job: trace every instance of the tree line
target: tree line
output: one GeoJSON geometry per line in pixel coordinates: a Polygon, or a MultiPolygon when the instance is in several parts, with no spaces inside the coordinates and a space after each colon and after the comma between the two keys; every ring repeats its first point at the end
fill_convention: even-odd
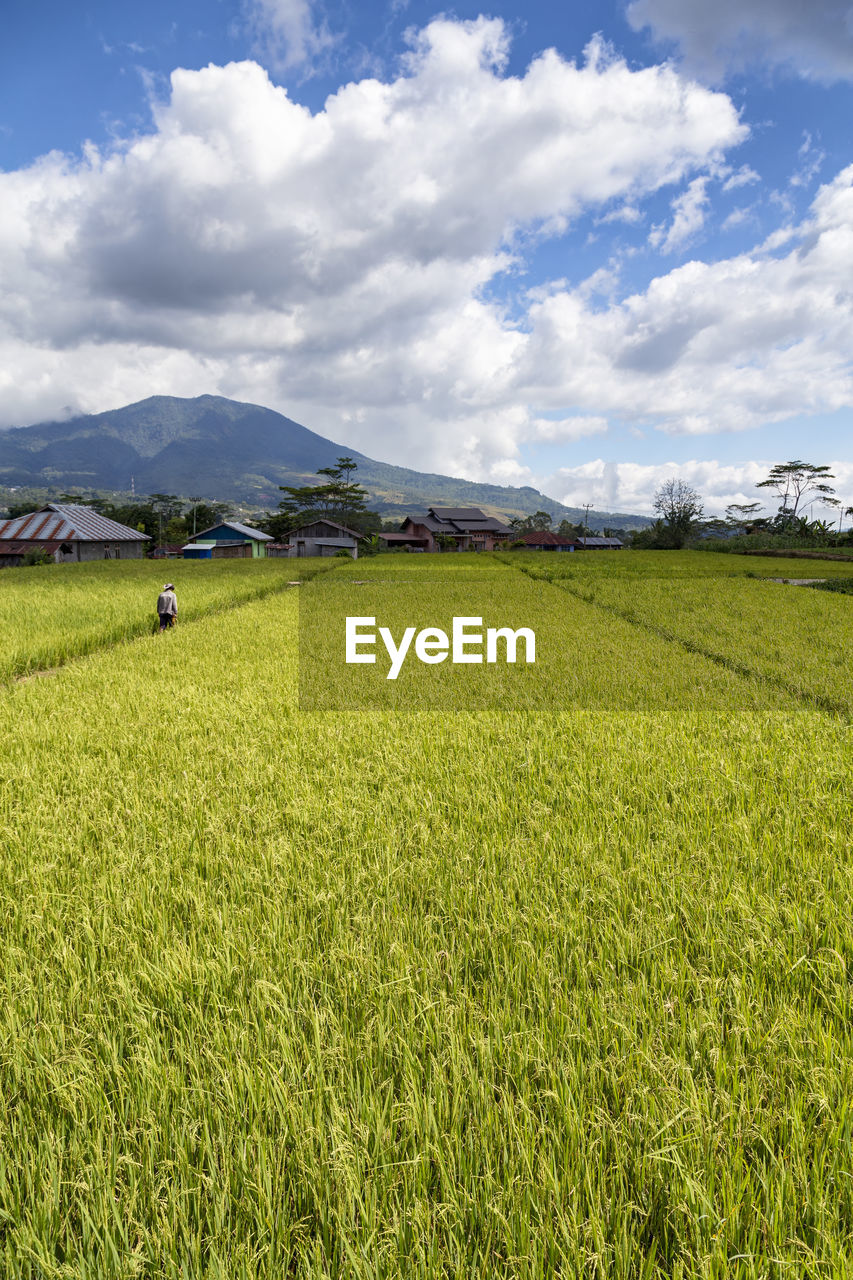
{"type": "MultiPolygon", "coordinates": [[[[816,465],[797,459],[774,465],[756,488],[774,493],[779,504],[773,514],[761,515],[762,502],[729,504],[723,518],[705,518],[702,496],[685,479],[676,477],[663,482],[652,499],[656,518],[650,528],[632,533],[620,528],[603,528],[603,536],[618,537],[639,549],[680,549],[703,534],[724,537],[740,532],[750,535],[781,536],[818,542],[841,537],[844,518],[853,516],[853,505],[844,505],[830,482],[836,478],[827,465],[816,465]],[[815,516],[815,506],[833,510],[832,520],[815,516]]],[[[279,541],[285,541],[292,530],[320,519],[332,520],[366,536],[378,548],[376,533],[397,527],[399,521],[385,521],[368,506],[369,492],[356,480],[357,463],[347,455],[338,457],[333,465],[317,470],[317,484],[278,486],[284,495],[276,512],[269,512],[250,522],[279,541]]],[[[181,544],[231,515],[232,504],[159,493],[125,503],[108,497],[64,493],[55,501],[84,505],[117,522],[146,534],[154,545],[181,544]]],[[[552,515],[542,509],[527,517],[513,517],[506,522],[517,533],[552,530],[565,537],[581,538],[599,533],[585,523],[562,519],[555,528],[552,515]]],[[[7,519],[30,513],[43,500],[24,490],[17,501],[7,503],[7,519]]]]}
{"type": "Polygon", "coordinates": [[[762,502],[728,504],[723,518],[705,519],[702,497],[687,481],[677,478],[666,480],[656,492],[653,505],[658,517],[650,528],[634,535],[632,546],[650,549],[678,549],[700,535],[726,537],[736,533],[792,538],[821,543],[841,538],[844,518],[853,516],[853,506],[844,504],[836,495],[836,490],[829,482],[835,478],[828,465],[818,465],[797,459],[773,465],[766,478],[756,483],[756,488],[774,493],[778,503],[776,512],[761,516],[762,502]],[[833,519],[816,517],[814,507],[827,507],[833,511],[833,519]]]}
{"type": "MultiPolygon", "coordinates": [[[[231,504],[204,500],[200,498],[185,499],[176,495],[155,493],[139,499],[125,502],[102,496],[65,493],[50,500],[67,505],[83,505],[116,522],[147,535],[155,545],[184,543],[196,533],[213,526],[229,516],[232,510],[231,504]]],[[[43,504],[45,500],[31,497],[6,504],[7,518],[11,519],[28,514],[43,504]]]]}

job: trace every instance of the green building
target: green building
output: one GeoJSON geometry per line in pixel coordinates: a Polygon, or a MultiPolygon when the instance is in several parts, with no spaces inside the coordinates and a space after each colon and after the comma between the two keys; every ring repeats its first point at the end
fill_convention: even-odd
{"type": "Polygon", "coordinates": [[[269,535],[259,530],[236,522],[225,521],[197,534],[192,540],[192,547],[210,546],[212,558],[234,557],[261,558],[266,556],[266,544],[274,540],[269,535]]]}

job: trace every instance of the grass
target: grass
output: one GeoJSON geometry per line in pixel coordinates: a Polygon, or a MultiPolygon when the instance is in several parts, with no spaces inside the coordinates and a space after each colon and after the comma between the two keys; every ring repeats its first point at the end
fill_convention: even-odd
{"type": "Polygon", "coordinates": [[[496,559],[519,568],[530,567],[543,569],[549,577],[589,577],[596,580],[614,577],[708,578],[741,577],[794,577],[811,576],[853,578],[853,561],[823,561],[810,565],[797,558],[725,555],[718,556],[697,550],[673,551],[636,551],[624,550],[617,552],[595,552],[555,553],[508,551],[496,553],[496,559]]]}
{"type": "MultiPolygon", "coordinates": [[[[554,576],[550,566],[524,566],[526,574],[560,587],[588,604],[634,626],[660,648],[660,640],[673,642],[684,652],[701,655],[753,681],[763,681],[795,699],[810,701],[849,715],[853,712],[853,691],[850,680],[850,658],[853,647],[853,614],[844,595],[853,583],[853,576],[835,576],[833,593],[817,593],[743,575],[692,579],[638,573],[627,580],[623,575],[590,573],[554,576]]],[[[634,653],[641,642],[637,636],[631,646],[634,653]]]]}
{"type": "MultiPolygon", "coordinates": [[[[796,702],[783,711],[766,681],[729,670],[570,593],[492,560],[476,568],[502,609],[513,591],[543,615],[611,641],[647,688],[645,711],[567,698],[568,665],[554,674],[548,710],[508,702],[496,709],[312,712],[298,708],[297,614],[331,594],[328,577],[69,664],[48,679],[6,687],[0,731],[8,767],[0,793],[0,950],[5,996],[0,1012],[0,1271],[13,1278],[228,1277],[688,1278],[838,1277],[849,1274],[853,1245],[851,1161],[853,898],[849,829],[850,718],[796,702]],[[676,670],[692,660],[719,684],[711,707],[676,670]]],[[[335,568],[357,593],[421,588],[428,611],[454,607],[472,569],[447,556],[448,598],[431,581],[437,566],[391,557],[335,568]]],[[[728,579],[706,583],[729,609],[728,579]]]]}
{"type": "Polygon", "coordinates": [[[844,593],[849,594],[853,593],[853,578],[844,578],[834,577],[821,582],[817,582],[810,584],[813,588],[818,590],[844,593]]]}
{"type": "Polygon", "coordinates": [[[226,608],[285,588],[289,580],[307,579],[332,567],[328,560],[261,559],[254,560],[158,561],[95,562],[2,571],[3,611],[0,621],[0,681],[58,665],[111,644],[148,634],[156,621],[156,600],[165,580],[176,582],[180,622],[192,620],[220,608],[226,608]]]}
{"type": "Polygon", "coordinates": [[[662,707],[702,707],[707,710],[786,708],[791,698],[757,673],[746,678],[699,653],[685,652],[682,647],[661,644],[660,636],[636,629],[630,620],[604,613],[595,605],[492,561],[481,573],[475,570],[476,555],[447,569],[436,567],[434,558],[423,556],[414,570],[397,568],[400,557],[373,560],[371,567],[328,575],[303,595],[300,613],[300,706],[306,710],[388,709],[445,712],[493,708],[550,710],[556,705],[627,711],[655,712],[662,707]],[[383,645],[377,645],[375,665],[344,665],[342,640],[347,616],[373,617],[399,640],[406,628],[439,626],[449,635],[454,616],[483,618],[483,626],[530,627],[536,635],[536,664],[503,662],[487,665],[423,665],[411,651],[395,681],[386,679],[391,664],[383,645]]]}

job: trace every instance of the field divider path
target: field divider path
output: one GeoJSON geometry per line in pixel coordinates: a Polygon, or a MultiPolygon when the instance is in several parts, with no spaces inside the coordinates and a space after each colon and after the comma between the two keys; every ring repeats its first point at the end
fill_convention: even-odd
{"type": "MultiPolygon", "coordinates": [[[[156,625],[149,617],[129,633],[116,638],[105,638],[102,643],[88,644],[75,651],[69,652],[61,661],[33,665],[22,671],[8,671],[0,675],[0,687],[9,687],[53,675],[72,663],[153,637],[156,625]]],[[[209,608],[194,611],[186,620],[177,624],[182,629],[220,614],[230,612],[306,584],[319,574],[328,573],[339,566],[330,566],[326,568],[317,568],[304,577],[265,585],[252,593],[230,601],[212,603],[209,608]]]]}
{"type": "Polygon", "coordinates": [[[517,571],[537,581],[546,583],[608,614],[626,621],[638,629],[661,639],[690,653],[698,655],[750,681],[772,686],[807,706],[849,722],[853,721],[849,705],[821,694],[805,690],[779,676],[761,672],[737,659],[683,637],[663,627],[649,623],[638,617],[634,611],[601,601],[592,594],[576,588],[563,578],[558,582],[531,572],[524,566],[513,566],[517,571]]]}

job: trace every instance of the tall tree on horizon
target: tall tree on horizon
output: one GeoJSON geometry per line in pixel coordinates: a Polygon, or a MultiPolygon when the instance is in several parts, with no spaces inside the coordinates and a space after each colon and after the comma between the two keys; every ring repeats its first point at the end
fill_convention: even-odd
{"type": "Polygon", "coordinates": [[[801,506],[809,506],[818,500],[829,506],[838,506],[838,500],[834,497],[835,489],[826,482],[835,478],[828,465],[817,466],[798,459],[773,465],[766,479],[756,484],[756,488],[771,488],[781,500],[777,518],[778,523],[786,526],[794,524],[800,512],[801,506]]]}
{"type": "Polygon", "coordinates": [[[288,528],[294,528],[312,517],[332,519],[341,524],[346,525],[356,519],[374,514],[367,510],[368,491],[354,480],[354,474],[358,464],[349,456],[344,455],[337,459],[335,465],[319,469],[317,475],[326,479],[318,485],[292,486],[278,486],[286,496],[279,504],[279,510],[290,523],[288,528]]]}

